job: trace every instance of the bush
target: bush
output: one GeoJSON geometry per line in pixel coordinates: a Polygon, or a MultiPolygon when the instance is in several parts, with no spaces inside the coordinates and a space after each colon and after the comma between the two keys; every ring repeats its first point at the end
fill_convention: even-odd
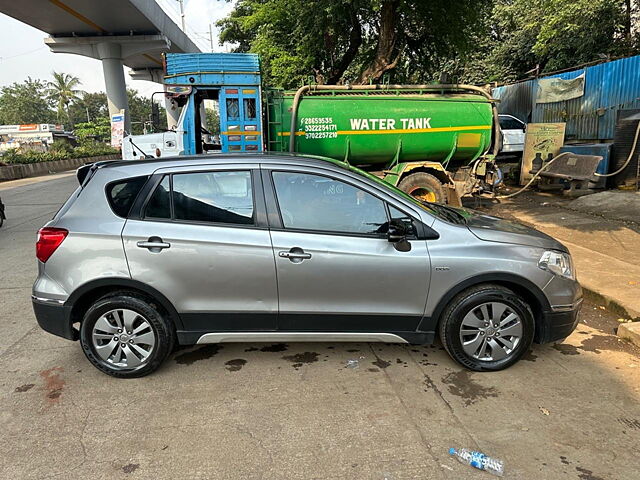
{"type": "Polygon", "coordinates": [[[12,149],[8,150],[0,157],[1,161],[10,164],[24,164],[44,162],[66,159],[80,158],[119,153],[119,150],[115,149],[108,145],[96,142],[85,142],[74,148],[53,148],[49,151],[45,152],[31,152],[19,153],[17,149],[12,149]]]}

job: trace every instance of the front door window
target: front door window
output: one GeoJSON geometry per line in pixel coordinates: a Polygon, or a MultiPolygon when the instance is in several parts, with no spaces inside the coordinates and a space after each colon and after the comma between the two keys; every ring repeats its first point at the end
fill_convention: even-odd
{"type": "Polygon", "coordinates": [[[383,201],[359,188],[336,179],[319,175],[293,172],[274,172],[273,177],[277,197],[284,227],[290,229],[353,234],[365,234],[374,235],[384,233],[387,222],[387,215],[383,201]]]}

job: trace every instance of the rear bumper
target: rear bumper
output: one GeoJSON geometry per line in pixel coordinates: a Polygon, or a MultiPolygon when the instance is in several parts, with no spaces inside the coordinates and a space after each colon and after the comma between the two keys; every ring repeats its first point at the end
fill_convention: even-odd
{"type": "Polygon", "coordinates": [[[71,308],[58,301],[32,296],[32,302],[35,315],[38,323],[43,330],[58,336],[71,340],[78,340],[79,336],[78,332],[72,325],[70,320],[71,308]]]}
{"type": "Polygon", "coordinates": [[[556,310],[547,312],[543,312],[542,317],[541,327],[536,338],[537,343],[548,343],[562,340],[570,335],[576,328],[578,321],[578,315],[583,302],[581,297],[574,305],[564,307],[560,310],[556,310]]]}

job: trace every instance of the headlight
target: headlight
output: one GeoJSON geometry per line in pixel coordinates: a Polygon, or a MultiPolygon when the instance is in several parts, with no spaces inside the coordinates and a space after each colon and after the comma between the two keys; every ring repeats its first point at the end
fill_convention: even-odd
{"type": "Polygon", "coordinates": [[[538,263],[538,265],[541,269],[546,270],[556,275],[575,280],[575,271],[573,267],[571,257],[568,253],[564,253],[556,251],[545,251],[542,255],[538,263]]]}

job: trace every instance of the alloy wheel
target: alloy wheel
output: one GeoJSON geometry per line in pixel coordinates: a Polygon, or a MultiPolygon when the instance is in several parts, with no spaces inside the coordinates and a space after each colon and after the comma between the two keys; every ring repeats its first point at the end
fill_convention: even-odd
{"type": "Polygon", "coordinates": [[[507,304],[500,302],[486,302],[475,307],[464,316],[460,329],[460,339],[464,352],[468,355],[480,361],[498,361],[507,357],[515,350],[523,336],[523,326],[520,316],[507,304]]]}
{"type": "Polygon", "coordinates": [[[149,321],[145,317],[130,309],[116,309],[108,312],[99,317],[93,328],[91,337],[94,349],[99,357],[111,366],[121,369],[134,369],[145,363],[153,352],[156,342],[156,336],[149,321]]]}

